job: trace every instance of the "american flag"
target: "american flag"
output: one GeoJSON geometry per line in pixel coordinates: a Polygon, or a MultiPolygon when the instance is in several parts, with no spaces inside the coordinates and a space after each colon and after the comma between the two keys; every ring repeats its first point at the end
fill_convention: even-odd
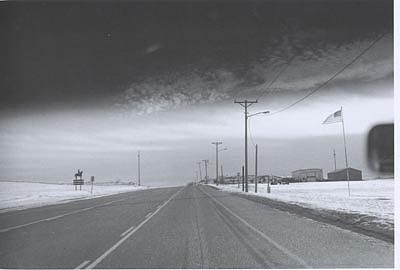
{"type": "Polygon", "coordinates": [[[342,111],[340,110],[337,111],[327,117],[326,120],[321,124],[329,124],[338,122],[342,122],[342,111]]]}

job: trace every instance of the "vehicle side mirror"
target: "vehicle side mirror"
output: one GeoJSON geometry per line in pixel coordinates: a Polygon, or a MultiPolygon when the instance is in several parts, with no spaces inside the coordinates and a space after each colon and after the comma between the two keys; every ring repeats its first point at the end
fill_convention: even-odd
{"type": "Polygon", "coordinates": [[[372,170],[381,172],[394,173],[394,124],[383,124],[375,126],[371,129],[368,135],[367,148],[367,155],[369,165],[372,170]]]}

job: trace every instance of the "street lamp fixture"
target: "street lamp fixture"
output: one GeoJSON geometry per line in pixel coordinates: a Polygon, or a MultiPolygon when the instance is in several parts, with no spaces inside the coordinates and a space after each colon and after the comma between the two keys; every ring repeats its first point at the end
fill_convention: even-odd
{"type": "Polygon", "coordinates": [[[256,115],[263,114],[268,114],[271,112],[269,111],[264,111],[260,112],[248,115],[248,119],[249,118],[256,115]]]}

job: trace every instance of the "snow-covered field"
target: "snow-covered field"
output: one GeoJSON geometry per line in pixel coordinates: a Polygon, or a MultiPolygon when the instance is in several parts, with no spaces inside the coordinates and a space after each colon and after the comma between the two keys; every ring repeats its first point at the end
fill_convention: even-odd
{"type": "Polygon", "coordinates": [[[93,194],[91,194],[91,185],[83,185],[81,190],[75,191],[73,184],[49,184],[25,182],[0,182],[0,212],[5,212],[13,210],[21,209],[40,206],[51,204],[62,203],[73,200],[86,199],[103,196],[119,193],[145,189],[149,188],[148,187],[128,185],[106,184],[95,184],[93,188],[93,194]]]}
{"type": "MultiPolygon", "coordinates": [[[[394,224],[394,179],[386,179],[384,180],[378,180],[358,181],[350,182],[350,192],[351,196],[348,195],[347,182],[320,182],[298,183],[292,183],[288,185],[271,185],[271,193],[267,194],[267,184],[258,184],[258,193],[254,193],[254,184],[249,185],[249,193],[255,195],[266,197],[271,199],[278,200],[310,208],[335,210],[350,213],[354,213],[376,217],[377,221],[384,224],[394,224]]],[[[215,186],[220,189],[232,192],[241,192],[237,185],[223,185],[215,186]]]]}

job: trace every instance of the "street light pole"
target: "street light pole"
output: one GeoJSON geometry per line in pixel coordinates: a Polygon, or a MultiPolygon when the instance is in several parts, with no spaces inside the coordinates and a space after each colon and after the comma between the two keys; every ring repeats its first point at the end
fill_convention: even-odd
{"type": "Polygon", "coordinates": [[[141,185],[140,180],[141,180],[140,177],[141,176],[140,171],[140,151],[138,151],[138,186],[140,186],[141,185]]]}
{"type": "MultiPolygon", "coordinates": [[[[255,183],[255,193],[257,193],[258,177],[258,144],[256,144],[255,147],[255,175],[254,179],[255,183]]],[[[261,112],[256,113],[249,115],[248,114],[248,118],[261,114],[267,114],[270,112],[268,111],[263,111],[261,112]]]]}
{"type": "Polygon", "coordinates": [[[212,145],[213,143],[216,147],[216,185],[218,185],[218,151],[219,153],[218,148],[218,147],[221,143],[222,145],[222,142],[212,142],[212,145]]]}
{"type": "Polygon", "coordinates": [[[249,116],[248,115],[248,107],[258,102],[257,100],[253,101],[243,100],[245,101],[236,101],[235,99],[234,103],[236,103],[244,107],[245,111],[245,119],[244,117],[245,123],[245,185],[246,183],[245,191],[248,192],[248,160],[247,133],[247,121],[249,116]]]}
{"type": "Polygon", "coordinates": [[[257,193],[257,186],[258,182],[257,177],[258,171],[257,173],[258,169],[258,146],[256,143],[255,148],[255,179],[254,177],[255,185],[255,193],[257,193]]]}
{"type": "Polygon", "coordinates": [[[223,166],[223,165],[221,165],[221,181],[224,185],[225,182],[224,181],[223,166]]]}

